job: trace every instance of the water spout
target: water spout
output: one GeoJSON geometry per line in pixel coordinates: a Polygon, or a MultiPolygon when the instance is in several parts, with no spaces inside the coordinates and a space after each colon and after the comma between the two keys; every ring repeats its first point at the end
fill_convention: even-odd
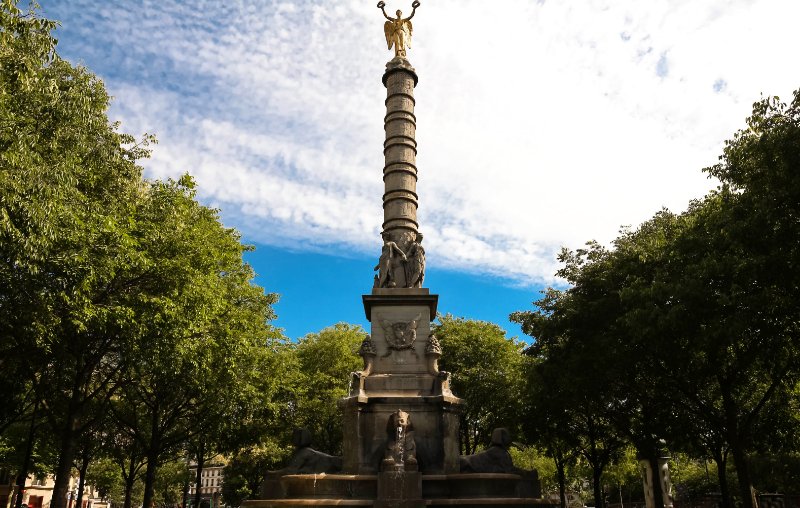
{"type": "Polygon", "coordinates": [[[403,426],[399,425],[397,427],[396,443],[397,442],[398,461],[401,468],[404,468],[404,463],[403,458],[405,446],[404,439],[404,431],[403,426]]]}

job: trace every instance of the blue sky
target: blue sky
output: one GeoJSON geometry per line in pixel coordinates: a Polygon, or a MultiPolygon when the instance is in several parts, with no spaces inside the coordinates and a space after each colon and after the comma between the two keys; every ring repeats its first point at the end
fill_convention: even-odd
{"type": "MultiPolygon", "coordinates": [[[[246,256],[258,273],[257,282],[270,290],[281,294],[281,299],[275,308],[279,316],[276,325],[285,327],[287,336],[295,338],[341,321],[360,325],[369,330],[369,324],[365,316],[361,295],[371,291],[374,259],[367,257],[345,257],[306,251],[297,251],[258,244],[256,251],[246,256]]],[[[528,309],[537,294],[532,288],[516,288],[508,286],[508,281],[486,276],[479,276],[432,266],[427,270],[425,286],[439,295],[438,312],[490,321],[500,325],[511,335],[529,342],[517,325],[508,321],[508,316],[512,311],[528,309]]]]}
{"type": "MultiPolygon", "coordinates": [[[[715,186],[699,169],[715,163],[725,140],[740,128],[761,93],[787,98],[800,84],[800,68],[793,63],[794,48],[800,47],[800,33],[793,25],[800,15],[800,3],[783,0],[609,0],[543,1],[427,0],[416,12],[410,59],[420,75],[417,96],[420,219],[428,256],[428,287],[440,295],[442,312],[494,321],[520,335],[506,320],[508,312],[527,308],[543,286],[558,283],[556,254],[562,246],[579,247],[588,239],[610,242],[622,226],[639,224],[663,206],[677,211],[715,186]]],[[[103,79],[114,100],[109,115],[131,134],[155,133],[160,142],[144,166],[148,177],[167,178],[189,172],[198,180],[200,200],[221,209],[225,223],[238,228],[259,249],[249,257],[266,289],[283,294],[277,323],[293,338],[339,321],[364,323],[359,296],[370,289],[373,263],[380,251],[383,90],[380,80],[384,63],[392,57],[383,40],[382,17],[371,0],[314,1],[246,0],[115,0],[40,0],[46,14],[63,24],[57,32],[61,56],[85,65],[103,79]]],[[[409,9],[410,1],[389,1],[386,10],[409,9]]]]}

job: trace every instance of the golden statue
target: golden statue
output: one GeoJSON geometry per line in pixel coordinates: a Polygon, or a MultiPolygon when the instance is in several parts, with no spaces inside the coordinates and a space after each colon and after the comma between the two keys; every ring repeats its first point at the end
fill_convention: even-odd
{"type": "Polygon", "coordinates": [[[395,49],[395,56],[405,58],[406,56],[406,49],[410,47],[412,32],[413,28],[410,20],[415,14],[416,8],[420,6],[420,2],[416,0],[411,4],[413,9],[411,15],[407,18],[403,19],[401,10],[396,11],[397,18],[392,18],[387,15],[384,8],[386,2],[380,1],[377,5],[382,11],[384,16],[388,21],[384,24],[384,28],[388,49],[392,49],[393,44],[395,49]]]}

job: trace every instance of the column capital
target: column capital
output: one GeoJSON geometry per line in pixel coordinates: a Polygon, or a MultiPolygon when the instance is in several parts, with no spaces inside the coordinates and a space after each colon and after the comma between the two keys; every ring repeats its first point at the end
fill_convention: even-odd
{"type": "Polygon", "coordinates": [[[405,72],[411,75],[415,86],[418,84],[418,77],[414,68],[406,58],[400,57],[396,57],[386,63],[386,70],[382,78],[382,82],[386,87],[388,78],[390,75],[396,72],[405,72]]]}

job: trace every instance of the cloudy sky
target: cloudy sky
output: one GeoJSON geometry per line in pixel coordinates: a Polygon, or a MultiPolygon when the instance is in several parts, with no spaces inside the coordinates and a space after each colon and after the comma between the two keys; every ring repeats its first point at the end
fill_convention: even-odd
{"type": "MultiPolygon", "coordinates": [[[[430,266],[483,283],[497,279],[508,291],[525,291],[527,303],[535,296],[531,289],[554,283],[555,254],[561,246],[577,247],[590,239],[610,242],[623,225],[637,225],[663,206],[678,211],[716,185],[700,169],[715,163],[725,140],[740,128],[760,94],[787,97],[800,85],[800,69],[793,60],[800,43],[800,2],[789,0],[570,0],[423,0],[413,20],[414,34],[409,58],[421,77],[416,91],[420,219],[430,266]]],[[[306,261],[375,258],[380,250],[382,145],[385,90],[379,78],[390,56],[382,32],[383,19],[373,0],[311,1],[40,0],[46,15],[63,23],[57,34],[60,54],[97,72],[115,99],[110,115],[129,133],[155,133],[160,141],[146,167],[149,177],[173,177],[188,171],[197,178],[203,201],[221,208],[225,221],[268,252],[316,255],[306,261]]],[[[410,12],[410,0],[388,0],[386,10],[410,12]]],[[[370,265],[365,276],[367,291],[371,280],[370,265]]]]}

